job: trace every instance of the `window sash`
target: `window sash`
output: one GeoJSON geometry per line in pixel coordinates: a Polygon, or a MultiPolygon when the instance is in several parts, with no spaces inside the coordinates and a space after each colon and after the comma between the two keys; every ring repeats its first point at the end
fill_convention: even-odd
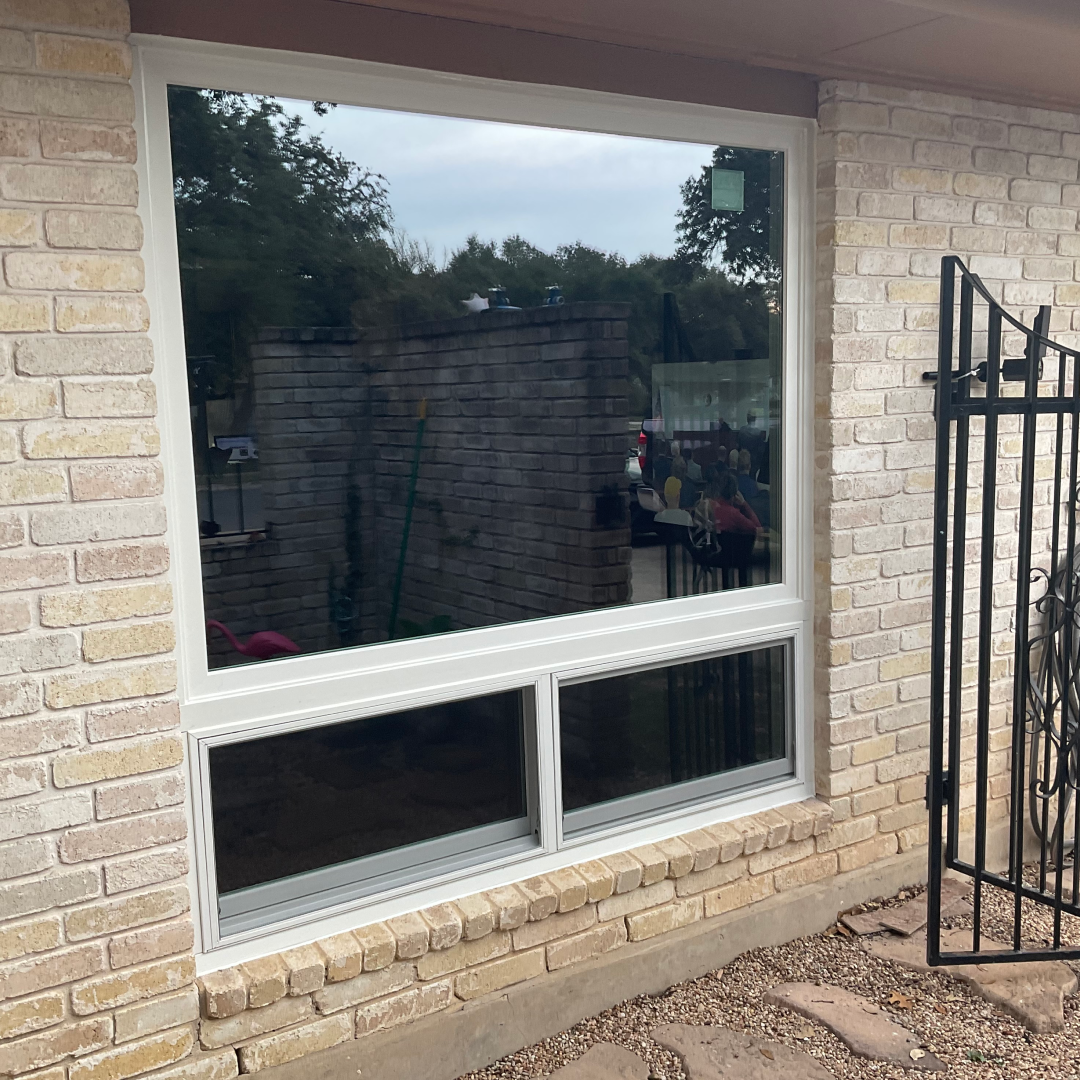
{"type": "Polygon", "coordinates": [[[193,883],[198,889],[197,950],[219,949],[214,967],[355,925],[355,907],[363,905],[366,919],[378,919],[620,850],[706,823],[813,795],[811,657],[808,652],[812,574],[813,274],[813,121],[711,107],[435,73],[355,61],[134,35],[140,213],[146,226],[149,300],[162,434],[178,628],[179,690],[183,728],[188,732],[193,794],[193,883]],[[782,580],[775,584],[475,629],[436,637],[391,642],[208,672],[203,637],[202,585],[183,340],[166,94],[170,82],[295,98],[724,145],[784,151],[783,468],[784,483],[782,580]],[[377,892],[251,930],[222,934],[213,882],[213,845],[205,748],[213,742],[325,723],[330,714],[354,717],[530,685],[536,686],[536,737],[526,749],[533,754],[537,842],[523,853],[495,844],[479,865],[430,867],[423,884],[387,884],[377,892]],[[640,813],[564,834],[558,790],[557,680],[578,674],[671,662],[791,640],[790,766],[785,776],[753,775],[750,787],[719,785],[691,804],[643,806],[640,813]]]}

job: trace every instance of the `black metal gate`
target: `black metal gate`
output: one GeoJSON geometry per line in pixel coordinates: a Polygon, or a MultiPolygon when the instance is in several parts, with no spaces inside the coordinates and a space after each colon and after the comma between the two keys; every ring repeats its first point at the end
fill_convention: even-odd
{"type": "Polygon", "coordinates": [[[1077,547],[1080,431],[1080,352],[1049,340],[1050,307],[1041,307],[1033,328],[1019,323],[954,255],[942,259],[938,362],[936,399],[937,441],[934,503],[930,747],[927,799],[930,816],[927,950],[929,964],[1080,958],[1069,924],[1076,915],[1080,868],[1073,849],[1080,819],[1077,785],[1080,774],[1080,553],[1077,547]],[[974,879],[973,929],[944,939],[941,930],[941,881],[946,868],[974,879]],[[1008,843],[994,859],[994,843],[1007,829],[1008,843]]]}

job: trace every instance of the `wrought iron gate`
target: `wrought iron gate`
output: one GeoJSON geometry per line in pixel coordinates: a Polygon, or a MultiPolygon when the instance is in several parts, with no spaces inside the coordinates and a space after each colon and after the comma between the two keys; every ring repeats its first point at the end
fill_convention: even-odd
{"type": "Polygon", "coordinates": [[[930,817],[927,951],[929,964],[1080,958],[1080,936],[1074,936],[1080,868],[1073,845],[1080,825],[1080,614],[1080,556],[1077,518],[1080,507],[1080,352],[1049,340],[1050,307],[1041,307],[1033,328],[1019,323],[954,255],[942,259],[938,369],[936,376],[936,458],[934,508],[931,664],[930,772],[926,791],[930,817]],[[941,881],[946,868],[974,879],[973,929],[944,939],[941,924],[941,881]],[[990,840],[1008,828],[1007,864],[995,859],[990,840]]]}

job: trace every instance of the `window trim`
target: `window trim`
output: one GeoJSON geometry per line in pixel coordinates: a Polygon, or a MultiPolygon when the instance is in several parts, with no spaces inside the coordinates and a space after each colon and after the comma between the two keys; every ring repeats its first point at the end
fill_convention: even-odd
{"type": "Polygon", "coordinates": [[[377,920],[700,826],[813,796],[811,607],[813,591],[812,502],[814,195],[813,162],[814,121],[714,107],[438,73],[351,60],[134,34],[140,213],[146,228],[147,287],[158,394],[177,617],[178,690],[188,742],[192,797],[192,884],[199,898],[196,946],[202,971],[334,933],[363,921],[377,920]],[[785,260],[783,438],[784,497],[782,579],[776,584],[527,621],[212,671],[206,667],[199,545],[186,540],[197,533],[166,98],[168,83],[216,87],[287,97],[784,151],[785,158],[785,260]],[[206,740],[308,726],[345,712],[351,717],[529,685],[536,687],[539,848],[241,934],[222,939],[217,923],[208,828],[208,776],[201,761],[206,740]],[[682,660],[791,639],[793,776],[611,826],[562,839],[558,798],[554,682],[585,665],[596,671],[682,660]]]}

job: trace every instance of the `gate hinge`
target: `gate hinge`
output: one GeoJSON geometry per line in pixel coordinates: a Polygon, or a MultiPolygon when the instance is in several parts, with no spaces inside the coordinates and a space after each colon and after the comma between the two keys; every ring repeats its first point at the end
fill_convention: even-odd
{"type": "MultiPolygon", "coordinates": [[[[949,805],[951,797],[951,779],[949,771],[945,771],[940,775],[941,791],[941,802],[943,806],[949,805]]],[[[928,774],[926,778],[925,795],[925,804],[928,811],[931,806],[931,790],[932,776],[928,774]]]]}

